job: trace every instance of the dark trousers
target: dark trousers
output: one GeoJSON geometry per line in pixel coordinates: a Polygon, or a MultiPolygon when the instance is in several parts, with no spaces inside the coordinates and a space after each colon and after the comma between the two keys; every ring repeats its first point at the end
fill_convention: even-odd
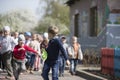
{"type": "Polygon", "coordinates": [[[51,67],[52,69],[52,80],[58,80],[58,75],[59,65],[59,61],[58,60],[54,61],[47,61],[49,60],[45,61],[43,68],[42,75],[42,76],[44,80],[49,80],[48,76],[50,69],[51,67]]]}
{"type": "Polygon", "coordinates": [[[0,53],[0,67],[2,70],[2,55],[0,53]]]}
{"type": "Polygon", "coordinates": [[[13,59],[12,62],[13,68],[13,72],[15,79],[16,80],[20,79],[19,78],[20,73],[23,71],[25,71],[25,62],[20,62],[16,60],[13,59]]]}
{"type": "Polygon", "coordinates": [[[35,54],[31,54],[29,53],[26,55],[30,57],[27,57],[27,61],[28,60],[26,64],[27,66],[27,70],[28,68],[32,69],[34,65],[36,55],[35,57],[35,54]]]}
{"type": "Polygon", "coordinates": [[[0,68],[4,70],[5,68],[5,66],[2,58],[2,54],[0,54],[0,68]]]}
{"type": "Polygon", "coordinates": [[[12,62],[12,51],[8,51],[2,54],[2,59],[4,63],[6,71],[7,71],[8,75],[8,76],[12,77],[13,75],[12,62]]]}
{"type": "Polygon", "coordinates": [[[64,57],[60,57],[59,60],[59,73],[60,75],[64,73],[66,61],[65,61],[64,57]]]}
{"type": "Polygon", "coordinates": [[[36,58],[35,54],[31,54],[30,63],[30,68],[33,68],[35,60],[35,56],[36,58]]]}

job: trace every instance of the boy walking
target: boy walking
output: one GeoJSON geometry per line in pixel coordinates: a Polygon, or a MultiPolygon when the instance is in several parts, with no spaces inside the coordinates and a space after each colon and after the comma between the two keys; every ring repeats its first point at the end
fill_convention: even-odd
{"type": "Polygon", "coordinates": [[[5,77],[8,79],[14,79],[13,74],[12,66],[11,63],[12,57],[13,45],[12,47],[13,43],[15,46],[15,41],[14,40],[10,35],[10,27],[9,26],[5,26],[3,29],[4,36],[1,38],[0,43],[1,41],[1,46],[0,50],[2,57],[2,59],[3,61],[8,75],[5,77]]]}
{"type": "Polygon", "coordinates": [[[58,76],[59,64],[59,51],[61,51],[64,57],[67,62],[68,66],[70,63],[68,59],[65,51],[61,42],[58,38],[57,36],[58,30],[58,28],[53,26],[52,26],[48,28],[48,33],[50,41],[49,42],[48,46],[46,50],[48,55],[46,60],[45,61],[42,73],[42,76],[44,80],[49,80],[48,75],[48,74],[50,70],[51,67],[52,69],[52,80],[58,80],[58,76]]]}
{"type": "Polygon", "coordinates": [[[18,80],[19,78],[19,76],[22,70],[25,70],[25,61],[26,55],[26,51],[28,51],[38,54],[38,52],[29,47],[30,46],[24,45],[25,41],[25,39],[24,35],[20,34],[22,35],[19,35],[18,41],[18,45],[16,45],[13,51],[13,71],[15,78],[15,80],[18,80]]]}
{"type": "Polygon", "coordinates": [[[83,59],[83,55],[81,49],[81,47],[77,40],[77,37],[75,36],[72,37],[72,42],[71,47],[70,45],[68,49],[68,53],[70,60],[71,64],[70,65],[70,73],[73,75],[77,74],[76,73],[76,68],[78,63],[78,59],[82,60],[83,59]]]}

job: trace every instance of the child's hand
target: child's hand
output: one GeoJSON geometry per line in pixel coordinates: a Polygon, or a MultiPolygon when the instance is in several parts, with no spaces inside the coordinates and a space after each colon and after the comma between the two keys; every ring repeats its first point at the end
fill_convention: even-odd
{"type": "Polygon", "coordinates": [[[38,56],[40,56],[40,53],[38,52],[35,54],[38,56]]]}
{"type": "Polygon", "coordinates": [[[66,62],[68,66],[70,65],[70,61],[68,59],[66,62]]]}
{"type": "Polygon", "coordinates": [[[23,48],[24,47],[17,49],[19,50],[26,50],[23,48]]]}
{"type": "Polygon", "coordinates": [[[38,54],[39,57],[41,57],[41,54],[38,54]]]}
{"type": "Polygon", "coordinates": [[[72,53],[69,53],[69,57],[72,57],[72,53]]]}

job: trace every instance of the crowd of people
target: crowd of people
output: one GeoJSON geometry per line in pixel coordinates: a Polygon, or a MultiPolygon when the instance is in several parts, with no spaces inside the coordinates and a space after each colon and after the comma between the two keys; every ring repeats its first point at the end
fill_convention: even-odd
{"type": "Polygon", "coordinates": [[[0,31],[0,69],[7,72],[6,79],[12,79],[19,80],[19,75],[25,72],[27,72],[31,74],[34,74],[34,71],[40,71],[42,72],[41,76],[42,76],[44,80],[49,80],[49,72],[51,68],[52,70],[52,80],[58,80],[58,77],[64,76],[64,72],[66,64],[69,66],[70,64],[70,71],[71,75],[75,75],[76,73],[76,67],[78,63],[78,59],[82,60],[83,58],[83,57],[80,44],[77,41],[77,37],[73,36],[69,44],[67,42],[67,37],[63,35],[62,36],[58,36],[59,29],[55,26],[51,26],[48,28],[48,32],[42,33],[44,34],[39,34],[28,32],[21,33],[17,32],[15,32],[12,34],[11,34],[9,26],[5,26],[4,25],[3,30],[0,31]],[[46,59],[42,59],[43,49],[45,49],[47,53],[47,57],[46,59]]]}

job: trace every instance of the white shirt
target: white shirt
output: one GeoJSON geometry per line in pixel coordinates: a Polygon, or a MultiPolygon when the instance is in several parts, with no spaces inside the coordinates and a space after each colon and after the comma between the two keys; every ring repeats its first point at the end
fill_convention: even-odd
{"type": "Polygon", "coordinates": [[[14,47],[11,45],[15,44],[15,43],[14,39],[10,36],[5,36],[7,37],[3,36],[0,40],[1,48],[0,50],[1,54],[2,54],[10,50],[12,51],[14,47]]]}

